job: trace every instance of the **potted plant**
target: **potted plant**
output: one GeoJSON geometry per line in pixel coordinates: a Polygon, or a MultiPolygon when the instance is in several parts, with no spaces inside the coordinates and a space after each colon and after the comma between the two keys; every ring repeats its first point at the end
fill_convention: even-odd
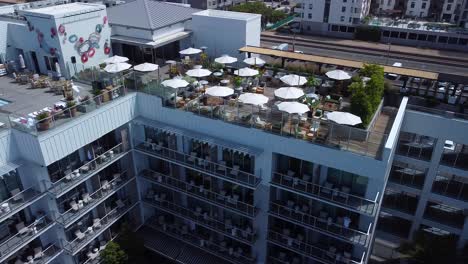
{"type": "Polygon", "coordinates": [[[50,127],[51,118],[50,117],[50,113],[45,111],[40,113],[36,116],[37,124],[37,129],[40,131],[44,131],[49,129],[50,127]]]}
{"type": "Polygon", "coordinates": [[[237,88],[241,87],[242,83],[242,78],[238,76],[236,76],[235,78],[234,76],[233,82],[235,87],[237,88]]]}
{"type": "Polygon", "coordinates": [[[101,103],[102,98],[102,94],[100,93],[102,93],[100,89],[95,89],[93,90],[92,91],[93,96],[94,94],[94,98],[96,105],[100,105],[101,103]]]}
{"type": "Polygon", "coordinates": [[[71,117],[75,117],[76,115],[77,108],[76,107],[76,102],[72,100],[68,101],[67,100],[66,106],[69,112],[69,116],[71,117]]]}

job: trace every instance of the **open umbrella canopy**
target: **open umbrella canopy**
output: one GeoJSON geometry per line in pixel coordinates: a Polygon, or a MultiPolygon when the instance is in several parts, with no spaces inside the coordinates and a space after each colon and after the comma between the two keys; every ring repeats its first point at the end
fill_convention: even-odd
{"type": "Polygon", "coordinates": [[[297,99],[302,96],[304,95],[304,94],[303,90],[295,87],[281,87],[283,88],[276,89],[274,92],[275,96],[285,99],[297,99]]]}
{"type": "Polygon", "coordinates": [[[240,101],[246,104],[256,105],[260,106],[263,105],[268,102],[269,98],[261,94],[251,93],[244,93],[239,96],[239,101],[240,101]]]}
{"type": "Polygon", "coordinates": [[[196,69],[192,69],[187,71],[186,73],[188,76],[195,77],[205,77],[211,75],[211,71],[210,71],[206,69],[198,68],[196,69]]]}
{"type": "Polygon", "coordinates": [[[185,49],[180,51],[179,53],[182,55],[192,55],[197,54],[202,52],[202,50],[200,49],[198,49],[190,47],[190,48],[185,49]]]}
{"type": "Polygon", "coordinates": [[[289,74],[291,75],[286,75],[280,78],[280,80],[288,85],[293,86],[299,86],[304,85],[307,81],[307,79],[305,77],[293,74],[289,74]]]}
{"type": "Polygon", "coordinates": [[[349,73],[342,70],[334,70],[326,73],[326,76],[331,79],[338,80],[347,80],[352,78],[350,74],[349,73]]]}
{"type": "Polygon", "coordinates": [[[259,74],[259,71],[257,70],[246,67],[238,70],[234,71],[234,74],[239,76],[242,77],[249,77],[254,76],[259,74]]]}
{"type": "Polygon", "coordinates": [[[326,114],[326,118],[329,120],[339,124],[348,125],[354,126],[355,125],[362,123],[362,121],[360,117],[347,112],[334,111],[326,114]]]}
{"type": "Polygon", "coordinates": [[[258,57],[250,57],[252,58],[248,58],[244,60],[244,63],[254,66],[263,65],[266,63],[264,60],[258,57]]]}
{"type": "Polygon", "coordinates": [[[150,72],[155,71],[160,67],[157,64],[147,63],[146,62],[135,66],[134,69],[134,70],[142,72],[150,72]]]}
{"type": "Polygon", "coordinates": [[[119,55],[115,55],[113,56],[108,58],[103,61],[107,64],[111,64],[127,62],[129,59],[127,57],[117,56],[119,55]]]}
{"type": "Polygon", "coordinates": [[[188,82],[182,79],[176,78],[172,78],[174,79],[169,79],[162,82],[161,84],[164,86],[174,88],[180,88],[188,86],[189,84],[188,82]]]}
{"type": "Polygon", "coordinates": [[[293,114],[302,114],[307,112],[311,110],[309,108],[307,105],[297,102],[283,102],[279,104],[278,105],[278,109],[281,111],[288,112],[286,113],[293,114]]]}
{"type": "Polygon", "coordinates": [[[230,55],[222,55],[221,57],[215,58],[215,62],[223,64],[228,64],[232,63],[237,62],[237,58],[229,56],[230,55]]]}
{"type": "Polygon", "coordinates": [[[104,69],[106,72],[111,73],[116,73],[121,72],[125,70],[127,70],[132,67],[132,65],[124,62],[120,63],[116,63],[107,65],[104,69]]]}
{"type": "Polygon", "coordinates": [[[206,89],[205,94],[212,96],[223,97],[229,96],[233,94],[234,92],[235,91],[231,88],[230,88],[223,86],[214,86],[206,89]]]}

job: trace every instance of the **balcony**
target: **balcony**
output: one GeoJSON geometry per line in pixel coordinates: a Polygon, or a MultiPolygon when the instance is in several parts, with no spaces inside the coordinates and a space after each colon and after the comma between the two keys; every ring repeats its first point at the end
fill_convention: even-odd
{"type": "Polygon", "coordinates": [[[228,196],[207,190],[206,189],[201,192],[199,186],[196,186],[170,176],[165,175],[154,171],[146,170],[139,174],[146,179],[154,183],[159,184],[168,188],[182,192],[190,196],[200,200],[204,202],[208,202],[215,205],[225,208],[230,209],[236,213],[240,213],[249,217],[254,217],[258,214],[258,209],[254,206],[234,199],[228,196]]]}
{"type": "Polygon", "coordinates": [[[457,208],[442,204],[429,201],[426,206],[424,213],[424,218],[444,225],[459,229],[463,229],[464,224],[465,220],[465,216],[462,209],[457,208]]]}
{"type": "Polygon", "coordinates": [[[231,238],[247,244],[252,245],[256,239],[256,234],[252,230],[250,226],[244,226],[242,227],[236,226],[231,223],[229,223],[230,219],[224,219],[224,221],[221,221],[210,216],[208,212],[203,212],[200,207],[194,208],[189,208],[166,201],[158,200],[154,199],[154,197],[147,197],[143,200],[152,206],[153,206],[170,214],[172,214],[182,218],[191,220],[201,226],[214,231],[222,234],[231,238]]]}
{"type": "Polygon", "coordinates": [[[349,193],[349,190],[345,192],[343,187],[341,192],[339,188],[330,188],[316,184],[310,182],[296,177],[292,177],[275,172],[274,171],[271,184],[294,191],[309,196],[314,199],[321,200],[334,204],[340,207],[373,216],[376,210],[379,196],[378,192],[374,200],[371,200],[349,193]]]}
{"type": "MultiPolygon", "coordinates": [[[[71,107],[66,108],[62,110],[58,109],[52,109],[53,106],[47,107],[51,109],[45,112],[49,113],[45,118],[38,120],[34,117],[25,113],[17,113],[9,115],[9,122],[11,127],[15,129],[29,133],[34,135],[38,135],[47,131],[52,130],[69,122],[75,120],[108,104],[114,100],[119,99],[127,95],[127,90],[124,86],[120,86],[107,91],[99,95],[84,101],[82,101],[71,107]]],[[[91,90],[91,87],[80,83],[80,86],[85,86],[91,90]]],[[[37,114],[35,111],[30,114],[37,114]]]]}
{"type": "Polygon", "coordinates": [[[55,224],[48,216],[40,216],[31,224],[27,226],[22,222],[18,223],[16,226],[18,233],[14,235],[0,245],[0,262],[4,261],[18,250],[45,232],[51,227],[55,224]]]}
{"type": "Polygon", "coordinates": [[[398,211],[411,215],[415,214],[418,204],[419,199],[417,196],[407,193],[402,192],[388,188],[386,188],[384,196],[382,206],[386,208],[392,209],[398,211]]]}
{"type": "Polygon", "coordinates": [[[57,198],[64,194],[100,171],[117,160],[121,157],[127,153],[124,151],[122,143],[121,143],[89,162],[85,164],[78,169],[67,175],[58,181],[52,183],[52,185],[49,189],[49,192],[53,193],[57,198]]]}
{"type": "Polygon", "coordinates": [[[345,227],[343,218],[342,220],[343,224],[333,223],[332,218],[322,217],[316,217],[302,211],[302,209],[291,208],[275,203],[270,203],[270,209],[269,213],[272,215],[281,217],[282,219],[290,221],[318,231],[320,232],[351,243],[367,246],[371,228],[371,224],[366,232],[368,233],[348,227],[345,227]]]}
{"type": "Polygon", "coordinates": [[[155,218],[149,220],[146,224],[155,230],[163,233],[176,239],[210,253],[216,256],[226,260],[231,263],[245,264],[246,263],[255,263],[255,259],[246,255],[242,252],[234,249],[233,247],[229,247],[224,241],[215,241],[211,238],[203,235],[196,232],[188,232],[185,228],[177,226],[176,224],[161,225],[155,218]]]}
{"type": "Polygon", "coordinates": [[[332,264],[362,264],[364,260],[365,252],[360,260],[353,259],[350,252],[345,252],[339,253],[335,247],[331,247],[327,250],[314,245],[308,244],[302,241],[283,234],[278,233],[272,230],[268,230],[268,241],[276,245],[290,250],[297,253],[308,257],[315,261],[323,263],[332,264]]]}
{"type": "Polygon", "coordinates": [[[62,225],[66,228],[101,203],[111,196],[128,183],[134,178],[130,178],[126,171],[120,174],[114,175],[114,179],[106,183],[102,184],[102,187],[90,195],[83,195],[82,200],[76,201],[72,201],[74,202],[71,209],[61,214],[57,217],[56,221],[62,225]]]}
{"type": "Polygon", "coordinates": [[[392,183],[394,183],[418,189],[422,189],[425,179],[425,172],[411,168],[405,168],[397,166],[394,165],[390,174],[389,179],[392,183]]]}
{"type": "Polygon", "coordinates": [[[15,260],[14,264],[15,263],[26,263],[43,264],[47,264],[51,262],[63,252],[63,250],[59,247],[54,244],[50,244],[44,249],[41,247],[36,247],[33,249],[26,250],[21,256],[18,256],[14,259],[11,261],[15,260]]]}
{"type": "Polygon", "coordinates": [[[76,238],[71,241],[64,241],[64,248],[69,254],[74,255],[83,248],[91,241],[98,237],[101,233],[113,224],[134,207],[137,203],[133,203],[128,200],[124,202],[120,201],[115,209],[112,210],[107,214],[104,217],[100,218],[98,222],[94,222],[92,226],[89,227],[83,232],[79,230],[75,231],[76,238]]]}
{"type": "Polygon", "coordinates": [[[44,196],[45,194],[38,191],[32,187],[17,193],[8,199],[1,202],[0,211],[0,222],[1,222],[12,216],[17,213],[44,196]]]}
{"type": "Polygon", "coordinates": [[[432,187],[432,192],[441,195],[466,202],[468,201],[468,184],[464,182],[463,177],[456,177],[458,176],[453,177],[441,175],[437,175],[432,187]]]}
{"type": "Polygon", "coordinates": [[[245,172],[233,167],[232,168],[219,163],[214,162],[173,150],[154,143],[138,141],[135,144],[136,148],[142,152],[161,158],[165,160],[174,162],[182,166],[199,171],[203,173],[207,173],[215,177],[238,184],[239,184],[248,188],[256,188],[262,179],[250,173],[245,172]]]}

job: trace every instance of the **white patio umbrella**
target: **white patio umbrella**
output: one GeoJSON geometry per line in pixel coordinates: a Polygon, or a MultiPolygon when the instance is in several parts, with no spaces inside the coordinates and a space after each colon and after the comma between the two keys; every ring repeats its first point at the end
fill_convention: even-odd
{"type": "Polygon", "coordinates": [[[328,78],[341,81],[342,80],[347,80],[352,78],[350,74],[349,73],[342,70],[334,70],[326,73],[326,75],[328,78]]]}
{"type": "Polygon", "coordinates": [[[198,49],[190,47],[190,48],[185,49],[178,52],[182,55],[194,55],[202,52],[202,50],[200,49],[198,49]]]}
{"type": "Polygon", "coordinates": [[[19,64],[21,69],[27,68],[26,67],[25,62],[23,57],[20,53],[19,58],[19,64]]]}
{"type": "Polygon", "coordinates": [[[188,86],[189,84],[188,82],[182,79],[176,78],[172,78],[174,79],[169,79],[162,82],[161,84],[164,86],[174,88],[182,88],[188,86]]]}
{"type": "Polygon", "coordinates": [[[132,67],[132,65],[124,62],[120,63],[116,63],[105,65],[107,66],[103,69],[107,72],[110,73],[118,73],[128,69],[132,67]]]}
{"type": "Polygon", "coordinates": [[[269,98],[261,94],[249,93],[244,93],[239,96],[239,101],[244,102],[242,103],[248,104],[260,106],[265,104],[268,102],[269,98]]]}
{"type": "Polygon", "coordinates": [[[230,55],[222,55],[221,57],[215,58],[215,62],[223,64],[230,64],[236,62],[237,62],[237,58],[229,56],[230,55]]]}
{"type": "Polygon", "coordinates": [[[259,71],[257,70],[246,67],[238,70],[234,71],[234,74],[239,76],[242,77],[249,77],[254,76],[259,74],[259,71]]]}
{"type": "Polygon", "coordinates": [[[307,79],[305,77],[294,74],[288,74],[290,75],[286,75],[280,78],[280,80],[288,85],[293,86],[299,86],[304,85],[307,81],[307,79]]]}
{"type": "Polygon", "coordinates": [[[157,64],[147,63],[146,62],[135,66],[134,69],[135,70],[141,72],[150,72],[158,70],[159,66],[157,64]]]}
{"type": "Polygon", "coordinates": [[[214,86],[206,89],[205,94],[212,96],[223,97],[229,96],[233,94],[234,92],[235,91],[231,88],[230,88],[223,86],[214,86]]]}
{"type": "Polygon", "coordinates": [[[108,58],[103,61],[107,64],[111,64],[127,62],[129,59],[126,57],[115,55],[113,56],[108,58]]]}
{"type": "Polygon", "coordinates": [[[279,104],[278,105],[278,109],[281,111],[288,112],[286,113],[293,114],[302,114],[307,112],[311,110],[309,108],[307,105],[297,102],[283,102],[279,104]]]}
{"type": "Polygon", "coordinates": [[[200,78],[198,77],[205,77],[211,75],[212,72],[206,69],[198,68],[200,69],[192,69],[187,71],[186,73],[188,76],[200,78]]]}
{"type": "Polygon", "coordinates": [[[254,66],[263,65],[266,63],[264,60],[258,57],[252,57],[250,58],[246,58],[244,61],[244,63],[254,66]]]}
{"type": "Polygon", "coordinates": [[[61,71],[60,65],[57,61],[55,64],[55,69],[57,77],[61,77],[62,76],[61,71]]]}
{"type": "Polygon", "coordinates": [[[347,112],[334,111],[326,114],[326,119],[330,120],[339,124],[348,125],[354,126],[355,125],[362,123],[362,121],[360,117],[347,112]]]}
{"type": "Polygon", "coordinates": [[[281,87],[283,88],[276,89],[274,92],[275,96],[285,99],[297,99],[302,96],[304,95],[304,94],[303,90],[295,87],[281,87]]]}
{"type": "Polygon", "coordinates": [[[308,96],[306,97],[313,99],[319,99],[319,95],[315,93],[310,93],[305,95],[308,96]]]}

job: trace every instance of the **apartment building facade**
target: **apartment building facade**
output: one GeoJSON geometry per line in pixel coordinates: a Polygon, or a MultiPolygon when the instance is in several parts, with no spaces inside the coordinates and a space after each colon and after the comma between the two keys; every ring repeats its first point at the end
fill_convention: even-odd
{"type": "Polygon", "coordinates": [[[395,249],[401,242],[411,240],[416,231],[424,231],[437,237],[450,235],[455,237],[459,249],[466,246],[468,231],[467,207],[468,189],[466,184],[467,174],[466,147],[467,141],[462,131],[467,129],[467,121],[448,115],[444,112],[434,111],[430,114],[416,107],[412,107],[406,113],[401,131],[397,148],[385,194],[378,226],[376,248],[379,253],[386,252],[381,255],[389,258],[390,250],[385,250],[381,248],[389,247],[395,249]],[[412,145],[408,142],[419,142],[412,145]],[[444,127],[450,128],[445,131],[444,127]]]}

